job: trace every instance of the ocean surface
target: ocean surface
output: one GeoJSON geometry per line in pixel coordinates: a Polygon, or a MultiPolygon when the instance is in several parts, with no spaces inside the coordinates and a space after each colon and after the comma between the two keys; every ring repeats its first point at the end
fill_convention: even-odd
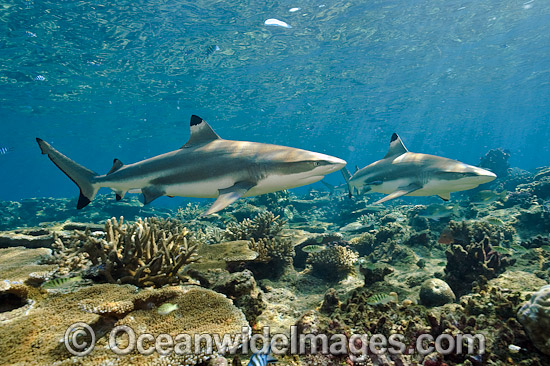
{"type": "MultiPolygon", "coordinates": [[[[501,147],[511,152],[510,164],[527,170],[550,164],[550,2],[538,0],[468,1],[360,1],[124,1],[54,1],[10,0],[2,2],[0,14],[0,146],[14,149],[0,156],[0,200],[17,200],[33,197],[77,197],[78,189],[41,154],[34,138],[38,136],[86,167],[102,173],[109,170],[115,157],[127,164],[181,147],[189,137],[189,118],[193,113],[203,117],[223,138],[281,144],[325,153],[346,159],[352,170],[381,158],[387,150],[391,133],[397,132],[411,151],[435,154],[474,164],[490,149],[501,147]],[[291,28],[265,25],[265,20],[273,18],[286,22],[291,28]]],[[[344,183],[339,173],[326,178],[333,184],[344,183]]]]}

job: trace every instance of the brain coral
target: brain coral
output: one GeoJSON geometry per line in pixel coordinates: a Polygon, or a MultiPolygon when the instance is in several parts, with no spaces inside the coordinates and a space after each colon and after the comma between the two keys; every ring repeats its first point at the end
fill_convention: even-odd
{"type": "Polygon", "coordinates": [[[524,327],[535,346],[542,352],[550,356],[550,285],[544,286],[537,292],[532,295],[531,299],[520,308],[517,315],[519,321],[524,327]]]}

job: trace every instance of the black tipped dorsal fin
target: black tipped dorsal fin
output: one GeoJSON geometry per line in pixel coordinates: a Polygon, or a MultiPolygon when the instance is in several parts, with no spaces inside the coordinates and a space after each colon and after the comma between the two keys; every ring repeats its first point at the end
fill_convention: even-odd
{"type": "Polygon", "coordinates": [[[114,159],[112,168],[111,169],[106,175],[109,175],[115,172],[120,169],[123,165],[123,163],[118,159],[114,159]]]}
{"type": "Polygon", "coordinates": [[[408,152],[408,151],[402,142],[399,136],[395,133],[394,132],[391,138],[390,146],[388,151],[384,158],[387,158],[393,156],[398,156],[408,152]]]}
{"type": "Polygon", "coordinates": [[[186,144],[181,147],[183,148],[203,144],[220,138],[213,130],[208,123],[201,118],[195,115],[192,115],[190,123],[190,137],[186,144]]]}

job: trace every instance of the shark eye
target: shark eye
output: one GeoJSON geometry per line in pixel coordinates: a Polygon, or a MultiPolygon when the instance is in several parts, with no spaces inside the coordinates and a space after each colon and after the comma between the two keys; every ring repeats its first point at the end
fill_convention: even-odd
{"type": "Polygon", "coordinates": [[[322,164],[318,161],[314,161],[313,163],[313,167],[314,165],[316,167],[321,165],[322,164]]]}

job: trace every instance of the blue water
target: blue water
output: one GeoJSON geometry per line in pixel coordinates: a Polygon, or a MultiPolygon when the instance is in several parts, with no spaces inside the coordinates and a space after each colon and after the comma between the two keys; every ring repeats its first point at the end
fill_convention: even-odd
{"type": "MultiPolygon", "coordinates": [[[[223,138],[274,143],[313,150],[346,159],[350,166],[363,166],[385,155],[392,132],[397,132],[411,151],[436,154],[475,164],[489,149],[501,147],[511,150],[511,165],[527,169],[550,164],[550,1],[444,1],[427,0],[411,1],[354,0],[348,1],[248,1],[244,2],[202,1],[57,1],[4,0],[0,14],[0,146],[15,148],[12,152],[0,156],[0,200],[15,200],[32,197],[76,197],[79,189],[40,153],[34,137],[40,137],[78,162],[98,172],[108,172],[115,157],[128,163],[181,147],[189,136],[189,118],[192,113],[204,117],[223,138]],[[291,29],[264,26],[265,19],[276,18],[291,24],[291,29]],[[302,10],[289,12],[295,6],[302,10]]],[[[336,173],[327,179],[334,184],[344,180],[336,173]]]]}

